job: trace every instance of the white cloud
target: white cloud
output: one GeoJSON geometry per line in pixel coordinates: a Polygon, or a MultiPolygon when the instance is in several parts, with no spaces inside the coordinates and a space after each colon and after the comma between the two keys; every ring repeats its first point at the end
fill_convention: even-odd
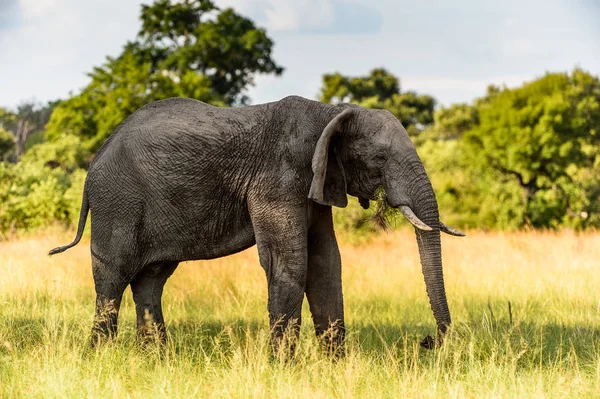
{"type": "Polygon", "coordinates": [[[334,4],[334,0],[296,0],[292,1],[272,0],[219,0],[215,3],[220,7],[233,7],[238,13],[249,16],[266,28],[270,32],[324,29],[330,26],[334,21],[335,17],[334,4]]]}
{"type": "Polygon", "coordinates": [[[266,28],[275,31],[289,31],[298,30],[303,28],[309,30],[327,28],[334,20],[334,8],[332,2],[328,0],[299,0],[292,2],[284,2],[275,0],[271,0],[265,12],[267,18],[266,23],[266,28]]]}
{"type": "Polygon", "coordinates": [[[472,91],[483,90],[482,95],[489,84],[501,85],[506,85],[509,87],[519,86],[525,81],[531,80],[532,76],[525,76],[509,75],[507,76],[493,76],[482,79],[474,79],[458,78],[456,79],[440,77],[420,77],[404,76],[402,79],[403,90],[408,90],[413,87],[417,87],[421,90],[425,91],[446,90],[465,90],[472,91]]]}
{"type": "Polygon", "coordinates": [[[26,19],[28,19],[42,15],[53,10],[60,9],[61,3],[57,0],[20,0],[18,1],[23,17],[26,19]]]}
{"type": "Polygon", "coordinates": [[[233,8],[237,12],[243,15],[254,15],[258,11],[260,11],[261,5],[261,1],[253,0],[216,0],[215,3],[219,8],[233,8]]]}
{"type": "Polygon", "coordinates": [[[545,56],[551,53],[552,47],[546,40],[538,38],[514,37],[512,38],[506,38],[501,40],[500,47],[502,54],[509,57],[519,57],[523,56],[528,57],[536,57],[545,56]]]}
{"type": "Polygon", "coordinates": [[[504,22],[507,27],[513,27],[518,25],[519,23],[519,18],[514,16],[512,16],[504,18],[504,22]]]}
{"type": "Polygon", "coordinates": [[[3,81],[0,93],[0,106],[13,106],[25,99],[34,99],[45,101],[68,96],[69,92],[78,90],[87,84],[88,80],[86,73],[91,71],[93,66],[101,64],[106,55],[116,55],[127,40],[134,38],[139,25],[137,19],[140,1],[105,0],[101,2],[92,2],[76,0],[18,0],[18,24],[9,27],[3,32],[0,68],[0,75],[3,81]]]}
{"type": "Polygon", "coordinates": [[[300,23],[296,7],[292,4],[278,3],[272,1],[269,7],[265,12],[267,18],[266,23],[267,28],[275,31],[282,30],[298,30],[300,23]]]}

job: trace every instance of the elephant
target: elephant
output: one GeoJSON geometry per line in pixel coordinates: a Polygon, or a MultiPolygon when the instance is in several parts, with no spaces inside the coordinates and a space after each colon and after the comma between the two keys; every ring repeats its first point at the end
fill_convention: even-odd
{"type": "MultiPolygon", "coordinates": [[[[343,350],[345,331],[340,256],[332,219],[332,207],[347,207],[348,195],[358,198],[363,207],[368,207],[379,187],[385,191],[387,204],[399,210],[414,225],[427,292],[437,325],[439,342],[451,323],[443,279],[440,232],[461,236],[465,234],[441,223],[434,191],[414,146],[400,121],[389,112],[348,104],[331,105],[292,95],[271,103],[221,109],[193,99],[172,98],[149,103],[136,111],[122,122],[102,145],[90,165],[85,182],[76,237],[72,243],[50,250],[50,255],[60,253],[80,242],[89,210],[91,217],[91,256],[96,295],[96,306],[92,334],[94,342],[105,342],[116,335],[118,313],[124,290],[130,284],[136,309],[138,334],[142,338],[155,333],[162,342],[167,338],[161,302],[163,287],[180,262],[223,257],[257,245],[260,263],[266,274],[271,340],[274,349],[280,348],[285,336],[298,338],[303,298],[306,294],[317,336],[330,348],[343,350]]],[[[428,336],[421,345],[431,347],[438,343],[428,336]]]]}

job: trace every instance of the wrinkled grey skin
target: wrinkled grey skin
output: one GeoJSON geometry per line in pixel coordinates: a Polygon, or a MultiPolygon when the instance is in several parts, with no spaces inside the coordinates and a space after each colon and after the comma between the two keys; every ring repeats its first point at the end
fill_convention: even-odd
{"type": "Polygon", "coordinates": [[[157,332],[162,340],[165,336],[161,299],[164,283],[182,261],[223,257],[257,244],[261,264],[266,273],[268,285],[268,309],[276,348],[286,326],[295,324],[291,336],[297,335],[303,298],[306,293],[317,333],[330,347],[339,348],[345,336],[341,276],[341,261],[332,222],[332,206],[346,207],[348,194],[357,197],[366,205],[379,186],[384,187],[390,207],[409,206],[420,220],[432,228],[430,232],[415,229],[427,291],[439,331],[444,334],[451,321],[444,288],[438,208],[432,187],[414,147],[401,123],[390,112],[347,105],[332,106],[298,97],[288,97],[276,102],[237,108],[217,108],[195,100],[174,98],[148,104],[126,119],[105,142],[90,167],[85,185],[79,228],[74,243],[52,250],[51,255],[75,246],[81,236],[89,208],[92,216],[91,231],[92,266],[97,296],[93,339],[99,340],[116,335],[118,310],[124,290],[130,283],[136,307],[138,328],[142,337],[157,332]]]}

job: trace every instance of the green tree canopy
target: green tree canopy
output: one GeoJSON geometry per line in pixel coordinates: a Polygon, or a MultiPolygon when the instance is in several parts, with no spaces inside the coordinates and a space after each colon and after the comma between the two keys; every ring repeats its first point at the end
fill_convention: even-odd
{"type": "Polygon", "coordinates": [[[47,136],[50,140],[56,140],[62,135],[69,134],[80,136],[89,142],[91,151],[95,151],[121,122],[134,111],[151,101],[180,96],[193,98],[218,105],[224,105],[212,90],[208,78],[189,70],[176,78],[168,73],[153,73],[151,64],[147,62],[141,64],[131,49],[127,49],[118,59],[109,58],[104,66],[95,68],[91,75],[92,81],[80,94],[61,103],[54,112],[48,125],[47,136]]]}
{"type": "Polygon", "coordinates": [[[0,126],[0,162],[4,160],[14,149],[15,146],[14,143],[13,135],[6,130],[0,126]]]}
{"type": "Polygon", "coordinates": [[[387,109],[397,117],[411,135],[415,135],[433,123],[433,115],[435,104],[435,99],[427,95],[420,95],[414,92],[401,93],[399,79],[383,68],[375,68],[367,76],[349,77],[339,73],[327,74],[323,75],[323,85],[321,89],[321,101],[336,104],[346,102],[356,103],[370,108],[387,109]]]}
{"type": "Polygon", "coordinates": [[[321,90],[321,101],[334,104],[346,102],[350,102],[359,103],[367,99],[375,97],[377,101],[383,101],[400,92],[400,86],[399,79],[383,68],[375,68],[366,76],[351,77],[336,73],[322,75],[323,86],[321,90]]]}
{"type": "Polygon", "coordinates": [[[6,128],[14,122],[15,115],[9,111],[2,108],[0,108],[0,162],[6,159],[13,150],[15,146],[14,137],[6,128]]]}
{"type": "Polygon", "coordinates": [[[243,96],[243,91],[253,83],[254,76],[259,73],[279,74],[284,70],[271,59],[273,43],[262,29],[255,26],[252,21],[239,15],[230,9],[220,11],[210,0],[188,0],[177,2],[166,0],[159,0],[150,5],[143,5],[141,14],[142,24],[137,40],[126,44],[121,55],[115,58],[109,57],[103,65],[95,68],[89,75],[93,81],[80,93],[61,103],[53,114],[47,129],[47,139],[56,140],[62,135],[71,134],[83,137],[87,142],[89,151],[94,152],[108,136],[128,115],[149,102],[175,96],[193,98],[217,105],[230,105],[248,100],[243,96]]]}
{"type": "Polygon", "coordinates": [[[3,131],[0,135],[0,159],[5,159],[14,162],[30,147],[34,144],[43,140],[44,127],[48,121],[55,105],[52,101],[45,105],[29,101],[18,105],[16,112],[0,109],[0,127],[3,131]]]}
{"type": "Polygon", "coordinates": [[[443,106],[436,110],[433,117],[434,121],[432,128],[429,132],[432,138],[440,140],[447,140],[458,139],[462,137],[464,133],[472,129],[478,122],[478,111],[476,106],[463,103],[453,104],[447,108],[443,106]]]}
{"type": "MultiPolygon", "coordinates": [[[[454,225],[475,228],[491,228],[550,227],[569,226],[580,228],[600,226],[600,80],[579,68],[569,73],[551,73],[517,88],[489,86],[485,95],[469,104],[456,104],[433,111],[433,102],[420,102],[419,95],[407,96],[405,92],[382,96],[381,83],[377,89],[375,81],[395,82],[393,79],[382,79],[382,72],[377,72],[371,84],[367,84],[368,77],[350,78],[335,74],[324,76],[323,99],[335,103],[351,101],[375,108],[387,108],[399,118],[410,133],[432,181],[444,219],[454,225]],[[372,87],[369,93],[364,87],[372,87]]],[[[368,215],[359,212],[362,221],[368,215]]]]}
{"type": "Polygon", "coordinates": [[[549,73],[541,78],[514,89],[489,90],[486,98],[476,102],[478,121],[471,130],[465,133],[464,138],[469,153],[474,154],[472,166],[497,171],[506,180],[516,182],[522,188],[524,221],[537,226],[556,225],[567,217],[587,219],[590,214],[592,203],[598,199],[589,197],[598,178],[597,172],[600,138],[600,80],[581,69],[576,69],[571,73],[549,73]]]}
{"type": "Polygon", "coordinates": [[[248,100],[241,94],[248,86],[253,84],[255,75],[259,73],[280,75],[284,70],[271,57],[273,42],[262,28],[257,28],[252,21],[238,14],[231,9],[219,10],[211,0],[186,0],[176,3],[166,0],[157,0],[153,5],[142,5],[142,27],[139,32],[138,37],[141,42],[135,45],[139,55],[146,61],[150,60],[153,68],[157,68],[181,75],[191,70],[208,77],[211,86],[217,95],[223,98],[229,106],[237,102],[244,103],[248,100]],[[210,16],[216,13],[215,18],[210,16]]]}

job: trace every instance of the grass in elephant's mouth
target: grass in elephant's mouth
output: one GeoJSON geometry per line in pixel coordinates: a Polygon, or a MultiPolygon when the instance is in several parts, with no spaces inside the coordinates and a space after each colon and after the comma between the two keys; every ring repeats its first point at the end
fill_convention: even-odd
{"type": "Polygon", "coordinates": [[[378,187],[374,196],[372,208],[373,208],[373,212],[370,218],[370,222],[377,226],[381,230],[385,231],[389,230],[391,224],[397,220],[401,215],[400,211],[390,206],[387,201],[387,196],[383,187],[378,187]]]}
{"type": "Polygon", "coordinates": [[[306,307],[297,361],[291,366],[269,360],[267,343],[266,282],[254,248],[230,258],[182,264],[167,285],[164,300],[170,340],[165,350],[140,350],[135,344],[135,314],[130,292],[125,293],[119,336],[113,344],[91,351],[87,346],[94,299],[88,246],[81,245],[60,256],[46,257],[46,250],[71,238],[70,234],[0,242],[0,397],[320,397],[573,397],[597,397],[600,387],[600,316],[598,260],[600,256],[600,234],[550,233],[470,233],[466,240],[443,236],[446,285],[454,326],[443,348],[434,352],[419,348],[419,339],[436,331],[421,276],[414,233],[408,230],[388,234],[362,247],[342,245],[346,313],[349,334],[347,358],[332,364],[317,352],[309,314],[306,307]],[[512,325],[509,321],[508,301],[512,303],[512,325]]]}

